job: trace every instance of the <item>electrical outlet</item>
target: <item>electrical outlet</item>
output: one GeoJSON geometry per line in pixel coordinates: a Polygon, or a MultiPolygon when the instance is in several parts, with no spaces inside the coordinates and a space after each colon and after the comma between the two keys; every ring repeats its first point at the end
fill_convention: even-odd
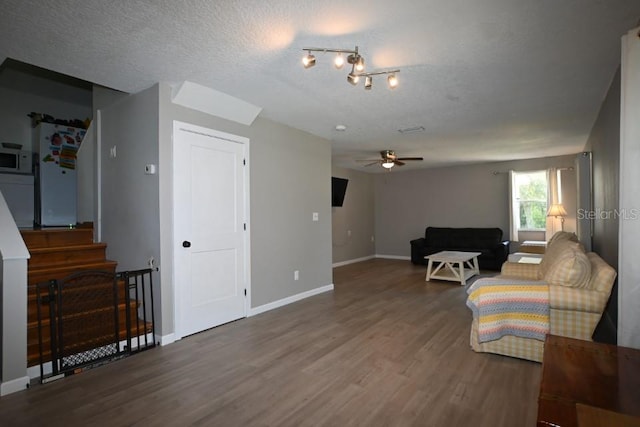
{"type": "Polygon", "coordinates": [[[154,257],[149,257],[148,262],[148,267],[152,269],[154,268],[155,261],[154,257]]]}
{"type": "Polygon", "coordinates": [[[110,148],[110,154],[109,152],[110,158],[116,158],[117,156],[117,151],[116,146],[114,146],[110,148]]]}
{"type": "Polygon", "coordinates": [[[347,237],[351,237],[352,233],[351,230],[347,230],[347,237]]]}
{"type": "Polygon", "coordinates": [[[371,237],[371,241],[373,244],[375,240],[373,234],[371,237]]]}
{"type": "Polygon", "coordinates": [[[317,212],[313,212],[312,216],[312,220],[314,221],[318,221],[319,219],[319,214],[317,212]]]}
{"type": "Polygon", "coordinates": [[[296,270],[294,272],[294,279],[295,281],[299,280],[299,272],[300,271],[296,270]]]}

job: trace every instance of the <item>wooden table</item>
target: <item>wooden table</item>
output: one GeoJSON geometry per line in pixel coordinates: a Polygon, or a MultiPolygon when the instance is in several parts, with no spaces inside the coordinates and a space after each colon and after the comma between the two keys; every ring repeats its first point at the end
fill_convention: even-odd
{"type": "Polygon", "coordinates": [[[459,282],[462,286],[466,285],[466,280],[471,277],[479,273],[479,268],[477,257],[482,253],[474,252],[446,251],[443,251],[423,257],[428,260],[427,271],[425,281],[432,279],[446,280],[459,282]],[[434,262],[439,263],[434,270],[433,267],[434,262]]]}
{"type": "Polygon", "coordinates": [[[556,336],[548,335],[545,342],[542,378],[538,403],[538,426],[563,426],[561,427],[596,425],[627,426],[640,426],[640,350],[556,336]],[[598,417],[603,420],[604,424],[597,424],[598,417]]]}

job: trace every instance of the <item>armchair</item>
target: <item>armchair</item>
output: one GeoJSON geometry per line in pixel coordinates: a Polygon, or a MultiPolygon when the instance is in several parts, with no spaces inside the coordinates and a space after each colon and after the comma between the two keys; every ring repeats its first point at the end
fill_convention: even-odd
{"type": "MultiPolygon", "coordinates": [[[[548,325],[550,334],[580,339],[590,341],[607,303],[616,277],[616,271],[594,252],[584,253],[582,247],[573,236],[551,240],[540,264],[523,264],[508,262],[504,263],[500,275],[492,280],[505,284],[524,280],[530,283],[539,283],[548,286],[548,298],[549,312],[548,325]]],[[[471,326],[470,343],[473,350],[479,352],[489,352],[541,362],[543,354],[544,341],[507,334],[496,340],[480,342],[479,335],[479,319],[475,315],[471,326]]],[[[473,284],[469,291],[473,291],[473,284]]]]}

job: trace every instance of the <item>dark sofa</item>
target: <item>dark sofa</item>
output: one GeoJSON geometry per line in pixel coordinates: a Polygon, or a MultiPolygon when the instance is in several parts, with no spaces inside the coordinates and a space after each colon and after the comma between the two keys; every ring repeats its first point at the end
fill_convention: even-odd
{"type": "Polygon", "coordinates": [[[480,269],[500,270],[502,265],[507,259],[509,252],[509,240],[502,241],[503,231],[499,228],[451,228],[427,227],[424,237],[410,241],[411,247],[411,261],[415,264],[426,264],[425,256],[442,251],[480,252],[478,259],[480,269]]]}

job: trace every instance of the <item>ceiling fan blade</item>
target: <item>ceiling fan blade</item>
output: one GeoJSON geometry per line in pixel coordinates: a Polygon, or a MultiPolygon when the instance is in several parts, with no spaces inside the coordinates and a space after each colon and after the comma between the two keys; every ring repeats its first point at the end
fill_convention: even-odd
{"type": "Polygon", "coordinates": [[[359,162],[377,162],[381,160],[377,159],[357,159],[354,161],[359,162]]]}
{"type": "Polygon", "coordinates": [[[396,160],[407,161],[422,161],[424,160],[423,157],[401,157],[403,158],[399,158],[396,160]]]}
{"type": "Polygon", "coordinates": [[[400,166],[406,165],[405,164],[405,163],[397,159],[393,161],[394,164],[400,166]]]}
{"type": "Polygon", "coordinates": [[[372,162],[364,165],[362,166],[366,167],[378,164],[381,162],[379,161],[374,161],[372,162]]]}

